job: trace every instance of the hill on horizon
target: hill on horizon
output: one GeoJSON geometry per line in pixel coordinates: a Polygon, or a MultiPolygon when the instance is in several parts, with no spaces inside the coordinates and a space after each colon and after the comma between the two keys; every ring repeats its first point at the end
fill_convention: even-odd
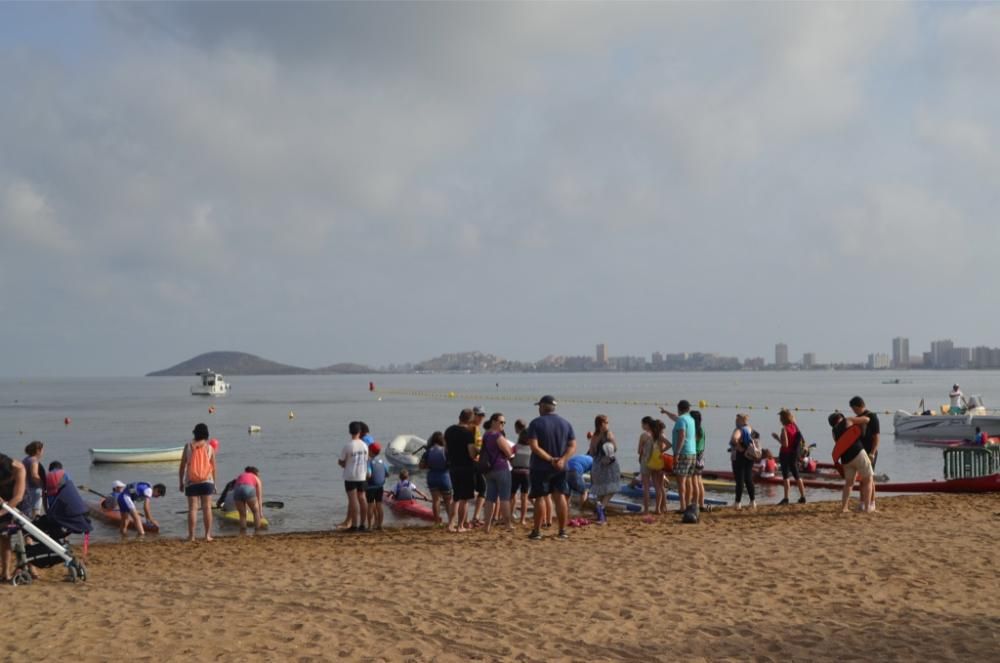
{"type": "Polygon", "coordinates": [[[275,362],[247,353],[232,351],[212,351],[197,356],[168,368],[148,373],[146,377],[175,376],[189,376],[203,370],[210,369],[224,375],[287,375],[310,374],[314,372],[309,369],[275,362]]]}
{"type": "Polygon", "coordinates": [[[348,362],[344,362],[313,369],[280,363],[247,353],[234,351],[212,351],[197,356],[168,368],[148,373],[146,377],[179,376],[189,376],[208,369],[224,375],[313,375],[377,373],[377,371],[365,365],[348,362]]]}

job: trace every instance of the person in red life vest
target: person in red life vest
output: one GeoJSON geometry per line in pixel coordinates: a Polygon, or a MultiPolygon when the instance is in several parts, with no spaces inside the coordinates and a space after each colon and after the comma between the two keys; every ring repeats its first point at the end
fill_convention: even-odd
{"type": "Polygon", "coordinates": [[[870,511],[874,482],[874,472],[867,453],[862,445],[863,428],[869,422],[869,418],[863,416],[846,418],[841,412],[834,412],[827,419],[831,427],[835,445],[832,456],[834,462],[843,473],[845,479],[842,500],[842,512],[849,512],[849,500],[856,478],[860,477],[861,482],[860,497],[860,511],[865,512],[870,511]]]}

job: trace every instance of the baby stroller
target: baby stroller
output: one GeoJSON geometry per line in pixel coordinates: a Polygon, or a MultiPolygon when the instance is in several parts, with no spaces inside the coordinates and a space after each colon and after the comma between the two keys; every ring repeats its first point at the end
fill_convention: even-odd
{"type": "Polygon", "coordinates": [[[48,568],[62,563],[67,567],[68,578],[74,582],[87,580],[87,572],[83,561],[75,557],[67,540],[70,534],[84,534],[84,555],[89,542],[90,522],[86,515],[86,506],[72,482],[60,469],[46,477],[50,495],[55,495],[50,500],[47,514],[33,522],[15,508],[6,503],[1,507],[11,515],[18,525],[17,531],[11,533],[11,547],[15,557],[15,568],[12,580],[13,585],[30,584],[32,580],[29,565],[41,568],[48,568]],[[32,541],[27,543],[25,535],[30,536],[32,541]]]}

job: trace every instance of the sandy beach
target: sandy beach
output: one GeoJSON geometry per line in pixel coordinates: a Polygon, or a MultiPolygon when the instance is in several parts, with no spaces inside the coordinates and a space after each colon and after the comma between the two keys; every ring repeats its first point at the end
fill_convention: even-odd
{"type": "Polygon", "coordinates": [[[1000,524],[1000,496],[925,495],[881,499],[876,515],[840,514],[833,503],[761,508],[755,513],[722,510],[705,515],[700,525],[681,525],[674,513],[649,525],[637,517],[613,517],[609,526],[571,529],[572,540],[528,541],[526,531],[453,534],[413,528],[366,534],[319,533],[279,535],[191,544],[173,539],[96,545],[90,551],[88,583],[74,586],[60,581],[62,568],[42,570],[42,579],[30,587],[0,587],[0,601],[18,615],[16,630],[9,630],[4,660],[51,659],[72,654],[82,660],[331,660],[335,659],[424,660],[680,659],[685,660],[996,660],[1000,645],[1000,577],[995,560],[1000,524]]]}

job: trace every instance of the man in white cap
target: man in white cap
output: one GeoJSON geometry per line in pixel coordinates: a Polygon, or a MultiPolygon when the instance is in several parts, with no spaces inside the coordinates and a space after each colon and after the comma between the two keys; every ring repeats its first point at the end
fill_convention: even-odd
{"type": "Polygon", "coordinates": [[[966,401],[963,394],[960,389],[959,384],[954,384],[951,392],[949,395],[950,401],[949,414],[962,414],[966,406],[966,401]]]}
{"type": "Polygon", "coordinates": [[[126,489],[127,485],[119,479],[113,482],[112,494],[109,499],[104,501],[106,506],[110,499],[118,508],[120,515],[119,531],[121,536],[125,537],[130,521],[134,523],[137,531],[137,537],[143,537],[145,533],[143,523],[138,511],[131,497],[126,489]]]}

